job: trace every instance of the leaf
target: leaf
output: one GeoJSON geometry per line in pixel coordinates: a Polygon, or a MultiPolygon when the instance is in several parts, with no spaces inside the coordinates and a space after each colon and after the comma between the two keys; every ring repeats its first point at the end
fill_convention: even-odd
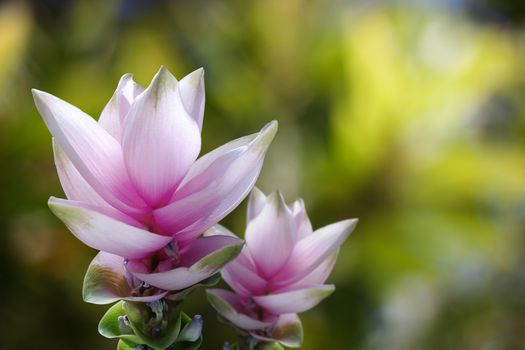
{"type": "Polygon", "coordinates": [[[136,346],[137,345],[133,345],[133,346],[128,344],[122,340],[119,340],[117,347],[117,350],[135,350],[136,346]]]}
{"type": "Polygon", "coordinates": [[[133,342],[137,344],[141,344],[141,340],[131,332],[123,332],[119,323],[119,317],[125,317],[125,313],[123,309],[123,302],[118,302],[109,309],[104,315],[101,319],[98,326],[98,330],[101,335],[107,338],[118,338],[124,340],[133,342]]]}
{"type": "Polygon", "coordinates": [[[157,350],[163,350],[167,348],[175,342],[179,334],[181,327],[181,303],[164,300],[160,300],[155,302],[149,303],[131,302],[127,301],[123,303],[123,308],[129,320],[130,325],[137,337],[141,339],[141,344],[145,344],[157,350]]]}

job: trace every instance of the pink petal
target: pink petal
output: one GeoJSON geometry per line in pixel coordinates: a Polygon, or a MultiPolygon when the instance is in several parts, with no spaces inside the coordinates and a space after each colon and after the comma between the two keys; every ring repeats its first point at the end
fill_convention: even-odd
{"type": "Polygon", "coordinates": [[[266,278],[270,278],[281,269],[288,259],[292,251],[295,241],[295,227],[292,214],[286,205],[280,193],[274,192],[267,197],[266,204],[260,213],[252,220],[247,225],[245,237],[247,246],[260,274],[266,278]]]}
{"type": "Polygon", "coordinates": [[[228,291],[219,289],[207,289],[207,296],[210,303],[220,315],[241,329],[248,330],[255,330],[265,328],[272,326],[273,322],[264,322],[253,318],[243,313],[242,312],[242,305],[238,296],[228,291]]]}
{"type": "Polygon", "coordinates": [[[199,68],[182,79],[179,83],[179,88],[183,103],[188,113],[196,122],[200,130],[202,129],[202,125],[204,112],[205,95],[204,82],[204,69],[199,68]]]}
{"type": "Polygon", "coordinates": [[[135,297],[131,296],[132,288],[129,284],[128,278],[128,274],[125,267],[125,258],[105,252],[99,252],[92,261],[85,275],[83,287],[83,297],[84,301],[95,304],[108,304],[122,299],[131,301],[150,302],[163,298],[168,293],[160,291],[151,296],[135,297]]]}
{"type": "Polygon", "coordinates": [[[226,264],[236,257],[242,248],[243,244],[241,240],[226,236],[214,236],[201,238],[194,242],[186,252],[182,253],[181,267],[167,271],[149,274],[133,270],[133,265],[127,266],[131,273],[139,279],[161,289],[173,291],[183,289],[191,286],[211,276],[216,273],[226,264]]]}
{"type": "Polygon", "coordinates": [[[212,253],[227,246],[240,245],[244,245],[244,242],[238,238],[226,235],[213,235],[211,236],[201,237],[195,241],[187,248],[181,251],[181,258],[180,265],[188,267],[196,263],[200,260],[212,253]]]}
{"type": "Polygon", "coordinates": [[[118,141],[120,142],[125,118],[133,102],[138,95],[144,91],[143,87],[133,81],[132,75],[128,73],[121,78],[114,94],[102,112],[98,122],[110,134],[118,141]]]}
{"type": "Polygon", "coordinates": [[[110,206],[84,179],[57,143],[53,140],[54,160],[61,185],[68,199],[79,201],[99,206],[107,207],[110,206]]]}
{"type": "Polygon", "coordinates": [[[351,219],[338,222],[319,229],[297,242],[285,267],[275,276],[273,280],[276,285],[283,286],[289,284],[301,279],[312,271],[323,261],[330,255],[337,250],[339,246],[343,243],[356,226],[358,219],[351,219]]]}
{"type": "Polygon", "coordinates": [[[287,291],[309,287],[315,285],[319,285],[324,283],[332,271],[337,259],[339,249],[338,249],[321,263],[311,272],[307,275],[301,279],[289,285],[287,285],[281,288],[280,291],[287,291]]]}
{"type": "Polygon", "coordinates": [[[139,224],[132,218],[111,208],[100,208],[79,202],[60,199],[51,197],[49,201],[49,207],[54,214],[63,221],[73,234],[80,240],[87,245],[95,249],[104,251],[127,258],[140,258],[167,245],[172,239],[171,237],[161,236],[142,229],[137,227],[139,224]]]}
{"type": "Polygon", "coordinates": [[[124,128],[122,144],[126,166],[132,180],[144,200],[152,207],[156,207],[166,204],[179,183],[199,154],[201,143],[200,132],[197,124],[188,114],[182,103],[176,80],[163,66],[153,79],[149,87],[135,100],[128,114],[124,128]]]}
{"type": "Polygon", "coordinates": [[[263,293],[267,285],[267,281],[261,277],[255,272],[241,263],[236,259],[224,267],[221,272],[222,277],[227,284],[238,294],[246,297],[263,293]]]}
{"type": "Polygon", "coordinates": [[[153,212],[157,223],[165,232],[178,233],[177,239],[184,240],[190,240],[218,222],[233,210],[251,190],[259,174],[266,151],[277,130],[277,122],[272,122],[263,128],[260,133],[238,139],[227,144],[201,157],[192,167],[173,196],[171,204],[153,212]]]}
{"type": "Polygon", "coordinates": [[[247,223],[253,219],[261,212],[264,207],[266,203],[266,195],[260,190],[256,187],[254,187],[251,193],[248,201],[247,210],[247,223]]]}
{"type": "Polygon", "coordinates": [[[135,213],[139,212],[136,208],[143,206],[144,202],[138,197],[127,175],[119,143],[94,120],[79,109],[56,97],[44,92],[32,89],[35,103],[47,126],[57,142],[82,176],[101,197],[113,206],[128,213],[135,213]]]}
{"type": "Polygon", "coordinates": [[[322,300],[331,294],[336,288],[332,285],[322,285],[303,289],[261,296],[255,296],[253,298],[257,304],[266,310],[277,315],[282,314],[303,312],[312,308],[318,304],[322,300]]]}

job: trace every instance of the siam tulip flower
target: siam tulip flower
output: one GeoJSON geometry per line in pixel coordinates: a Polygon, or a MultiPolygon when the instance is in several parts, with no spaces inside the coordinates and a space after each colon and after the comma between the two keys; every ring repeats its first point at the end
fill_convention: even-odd
{"type": "Polygon", "coordinates": [[[134,82],[129,73],[122,77],[115,92],[97,122],[79,109],[53,95],[33,89],[36,105],[53,137],[53,146],[56,166],[61,184],[68,199],[49,198],[49,206],[77,238],[90,247],[101,251],[92,262],[85,279],[84,296],[86,300],[95,303],[108,303],[122,298],[147,301],[162,298],[169,291],[183,290],[211,277],[226,263],[238,254],[244,242],[234,237],[222,235],[202,235],[205,231],[221,220],[239,204],[252,188],[259,174],[266,151],[277,130],[277,122],[271,122],[258,133],[236,139],[206,154],[199,158],[204,107],[204,92],[203,69],[198,69],[179,81],[163,66],[146,89],[134,82]]]}
{"type": "MultiPolygon", "coordinates": [[[[312,308],[334,291],[334,286],[324,284],[335,263],[339,248],[357,224],[357,219],[344,220],[313,231],[302,200],[298,200],[288,206],[278,192],[265,196],[259,189],[254,189],[249,201],[245,236],[246,244],[239,256],[221,271],[222,277],[233,290],[208,289],[208,299],[222,317],[253,339],[268,341],[277,341],[284,345],[295,347],[299,346],[302,340],[302,330],[297,314],[312,308]]],[[[226,230],[222,229],[223,234],[229,234],[226,230]]]]}

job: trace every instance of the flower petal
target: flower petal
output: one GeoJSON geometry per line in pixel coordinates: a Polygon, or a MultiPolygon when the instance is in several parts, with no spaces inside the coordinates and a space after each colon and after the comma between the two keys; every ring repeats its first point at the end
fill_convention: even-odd
{"type": "Polygon", "coordinates": [[[61,185],[68,199],[105,207],[110,206],[84,179],[58,144],[53,140],[53,146],[54,160],[61,185]]]}
{"type": "Polygon", "coordinates": [[[99,252],[92,261],[85,275],[83,287],[83,298],[85,302],[96,304],[108,304],[122,299],[132,301],[151,302],[162,298],[168,293],[160,291],[151,296],[133,297],[131,295],[132,290],[128,280],[128,274],[125,267],[125,259],[119,256],[104,252],[99,252]]]}
{"type": "Polygon", "coordinates": [[[236,257],[241,250],[244,243],[240,240],[227,236],[213,236],[200,238],[193,243],[185,253],[181,252],[181,266],[168,271],[153,273],[149,274],[133,270],[133,266],[129,270],[135,276],[141,280],[153,286],[166,290],[175,291],[187,288],[211,276],[217,272],[226,264],[236,257]]]}
{"type": "Polygon", "coordinates": [[[261,277],[255,272],[241,263],[236,259],[224,267],[221,271],[221,275],[225,282],[238,294],[245,297],[253,295],[261,294],[267,286],[267,281],[261,277]]]}
{"type": "Polygon", "coordinates": [[[254,296],[253,298],[258,305],[270,312],[278,315],[282,314],[303,312],[312,308],[318,304],[322,300],[331,294],[336,288],[332,285],[322,285],[313,287],[291,291],[280,293],[276,293],[263,296],[254,296]]]}
{"type": "Polygon", "coordinates": [[[274,281],[277,285],[282,286],[289,284],[301,279],[311,272],[343,243],[356,226],[358,221],[357,219],[350,219],[331,224],[319,229],[297,242],[284,268],[274,277],[274,281]]]}
{"type": "Polygon", "coordinates": [[[245,243],[241,239],[227,235],[213,235],[202,237],[194,241],[192,244],[181,250],[181,256],[180,265],[183,266],[190,267],[202,259],[217,251],[225,247],[232,246],[238,246],[242,247],[245,243]]]}
{"type": "Polygon", "coordinates": [[[247,222],[249,222],[257,216],[261,212],[264,207],[266,203],[267,198],[265,194],[260,190],[256,187],[254,187],[251,193],[248,201],[247,210],[247,222]]]}
{"type": "Polygon", "coordinates": [[[201,143],[200,132],[196,122],[189,115],[183,105],[177,85],[177,81],[166,68],[161,67],[149,86],[135,101],[131,107],[124,126],[122,146],[127,169],[133,182],[144,200],[152,207],[157,207],[167,203],[179,183],[199,154],[201,143]]]}
{"type": "Polygon", "coordinates": [[[133,75],[128,73],[121,77],[116,90],[114,94],[102,112],[98,121],[101,126],[119,142],[121,139],[123,126],[127,113],[128,113],[133,102],[138,95],[144,91],[143,87],[133,81],[133,75]]]}
{"type": "Polygon", "coordinates": [[[298,241],[303,238],[313,233],[312,226],[307,214],[304,203],[303,199],[298,199],[291,206],[297,229],[296,230],[296,240],[298,241]]]}
{"type": "Polygon", "coordinates": [[[242,308],[240,300],[238,296],[228,291],[219,289],[207,289],[207,294],[208,300],[210,303],[220,315],[241,329],[248,330],[255,330],[269,327],[273,324],[270,322],[265,322],[252,318],[247,315],[242,313],[242,308]]]}
{"type": "Polygon", "coordinates": [[[35,103],[48,128],[77,170],[97,193],[113,206],[128,213],[138,212],[137,208],[143,207],[144,203],[137,195],[129,179],[125,168],[120,144],[93,119],[79,109],[56,97],[47,93],[33,89],[35,103]]]}
{"type": "Polygon", "coordinates": [[[244,198],[252,188],[259,174],[266,151],[277,130],[277,122],[272,122],[263,128],[260,133],[241,138],[233,141],[205,155],[196,161],[182,182],[172,199],[172,204],[154,211],[153,213],[157,223],[165,232],[178,233],[177,239],[184,240],[190,240],[218,222],[233,210],[244,198]]]}
{"type": "Polygon", "coordinates": [[[199,68],[179,81],[179,88],[183,104],[189,114],[196,122],[200,131],[202,128],[205,98],[204,77],[204,68],[199,68]]]}
{"type": "Polygon", "coordinates": [[[294,219],[291,212],[285,203],[280,193],[274,192],[267,197],[266,204],[260,213],[252,220],[247,225],[245,237],[247,246],[260,274],[266,278],[270,278],[281,269],[288,259],[294,246],[295,240],[295,228],[294,219]]]}
{"type": "Polygon", "coordinates": [[[337,259],[339,248],[321,263],[311,272],[307,275],[301,279],[278,290],[283,291],[288,291],[296,289],[300,289],[308,287],[315,285],[323,284],[326,280],[332,271],[337,259]]]}
{"type": "Polygon", "coordinates": [[[117,211],[106,208],[101,208],[74,201],[65,200],[51,197],[49,201],[49,206],[51,210],[57,217],[61,219],[75,236],[84,243],[92,248],[128,258],[141,258],[169,243],[172,239],[171,237],[161,236],[131,225],[139,225],[136,221],[130,217],[117,211]]]}

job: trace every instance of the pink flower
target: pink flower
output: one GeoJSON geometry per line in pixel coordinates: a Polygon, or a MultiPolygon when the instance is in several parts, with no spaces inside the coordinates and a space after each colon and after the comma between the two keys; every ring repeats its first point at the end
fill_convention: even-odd
{"type": "MultiPolygon", "coordinates": [[[[58,175],[68,200],[50,197],[49,207],[68,227],[75,236],[87,245],[101,251],[92,263],[91,270],[109,272],[104,278],[133,281],[164,291],[181,290],[210,277],[237,254],[243,243],[238,238],[227,236],[201,236],[204,232],[231,212],[251,190],[259,174],[266,151],[277,130],[277,122],[271,122],[259,132],[230,142],[200,157],[201,135],[204,107],[204,92],[203,69],[198,69],[179,81],[163,66],[146,89],[134,82],[129,73],[122,77],[113,96],[102,112],[98,122],[74,106],[48,93],[32,90],[36,105],[54,139],[53,147],[58,175]]],[[[100,274],[87,273],[86,282],[93,287],[86,298],[93,302],[106,302],[127,293],[123,283],[118,291],[103,288],[100,274]]],[[[141,287],[131,283],[130,288],[141,287]]]]}
{"type": "Polygon", "coordinates": [[[341,221],[313,231],[302,200],[298,200],[287,206],[280,193],[273,193],[266,197],[261,191],[254,189],[249,201],[247,218],[248,222],[245,234],[246,245],[237,258],[222,270],[221,275],[235,293],[218,289],[208,289],[208,298],[219,314],[238,328],[249,332],[256,338],[277,340],[287,346],[297,346],[302,334],[299,320],[296,314],[310,309],[334,291],[334,286],[324,284],[335,263],[339,248],[357,224],[357,219],[341,221]],[[283,337],[283,329],[289,331],[295,328],[296,332],[283,337]]]}

